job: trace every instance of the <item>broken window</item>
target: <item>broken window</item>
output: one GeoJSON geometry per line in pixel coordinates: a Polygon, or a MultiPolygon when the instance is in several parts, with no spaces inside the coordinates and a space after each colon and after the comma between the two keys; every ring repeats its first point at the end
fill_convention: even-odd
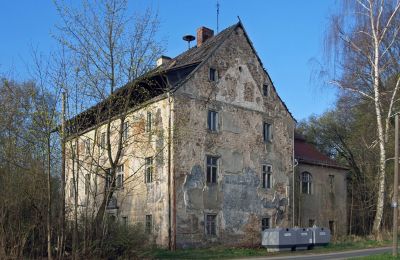
{"type": "Polygon", "coordinates": [[[152,129],[152,114],[151,112],[147,112],[146,125],[145,131],[148,133],[151,133],[152,129]]]}
{"type": "Polygon", "coordinates": [[[206,160],[207,162],[207,183],[217,183],[217,179],[218,163],[218,157],[212,156],[207,156],[206,160]]]}
{"type": "Polygon", "coordinates": [[[152,219],[152,215],[146,215],[145,224],[145,232],[149,234],[152,233],[152,226],[153,224],[152,219]]]}
{"type": "Polygon", "coordinates": [[[116,172],[116,188],[123,188],[124,184],[124,165],[119,165],[118,167],[117,165],[116,172]]]}
{"type": "Polygon", "coordinates": [[[263,231],[270,228],[270,219],[269,217],[267,218],[262,218],[262,231],[263,231]]]}
{"type": "Polygon", "coordinates": [[[145,158],[145,182],[147,183],[151,183],[153,179],[153,159],[152,157],[149,157],[145,158]]]}
{"type": "Polygon", "coordinates": [[[263,138],[264,142],[271,142],[272,140],[272,125],[269,123],[264,122],[263,127],[263,138]]]}
{"type": "Polygon", "coordinates": [[[206,235],[216,235],[216,214],[206,214],[206,235]]]}
{"type": "Polygon", "coordinates": [[[272,186],[272,167],[269,165],[262,165],[262,186],[263,188],[270,189],[272,186]]]}
{"type": "Polygon", "coordinates": [[[217,80],[217,76],[216,69],[212,68],[210,68],[209,71],[209,80],[211,81],[215,81],[217,80]]]}
{"type": "Polygon", "coordinates": [[[332,175],[329,175],[329,180],[330,192],[333,193],[334,193],[334,177],[336,176],[332,175]]]}
{"type": "Polygon", "coordinates": [[[128,139],[129,127],[129,126],[128,122],[124,122],[123,124],[122,135],[122,140],[123,142],[127,140],[128,139]]]}
{"type": "Polygon", "coordinates": [[[312,192],[312,177],[310,173],[308,172],[303,172],[301,176],[301,189],[303,194],[311,194],[312,192]]]}
{"type": "Polygon", "coordinates": [[[85,174],[85,195],[88,195],[90,191],[90,174],[85,174]]]}
{"type": "Polygon", "coordinates": [[[269,85],[268,84],[264,84],[263,87],[263,94],[265,97],[269,96],[269,85]]]}
{"type": "Polygon", "coordinates": [[[218,130],[218,112],[210,110],[208,112],[208,121],[207,119],[208,128],[209,130],[214,132],[218,130]]]}

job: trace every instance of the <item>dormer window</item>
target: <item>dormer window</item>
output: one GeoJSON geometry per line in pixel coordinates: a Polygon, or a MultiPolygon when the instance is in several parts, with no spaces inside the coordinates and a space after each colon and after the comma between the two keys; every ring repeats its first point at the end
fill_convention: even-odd
{"type": "Polygon", "coordinates": [[[263,96],[268,97],[269,95],[269,85],[268,84],[264,84],[263,87],[263,96]]]}
{"type": "Polygon", "coordinates": [[[212,81],[216,81],[217,79],[217,73],[215,68],[210,68],[209,71],[209,80],[212,81]]]}

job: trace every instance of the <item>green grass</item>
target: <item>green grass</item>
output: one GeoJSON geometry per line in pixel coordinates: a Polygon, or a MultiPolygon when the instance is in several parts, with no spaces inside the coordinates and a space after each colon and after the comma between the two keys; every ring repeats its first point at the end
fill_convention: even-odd
{"type": "MultiPolygon", "coordinates": [[[[230,258],[241,257],[264,256],[281,256],[295,253],[293,252],[270,253],[264,248],[239,248],[217,247],[211,247],[213,248],[195,249],[180,249],[173,252],[163,249],[153,249],[142,253],[139,257],[154,259],[209,259],[230,258]]],[[[325,247],[319,247],[312,250],[306,250],[294,252],[298,254],[319,253],[361,249],[379,247],[391,245],[391,241],[378,242],[373,240],[367,240],[359,239],[358,241],[346,240],[338,242],[332,243],[325,247]]],[[[394,259],[392,258],[381,258],[384,259],[394,259]]],[[[365,258],[368,259],[376,259],[374,258],[365,258]]]]}

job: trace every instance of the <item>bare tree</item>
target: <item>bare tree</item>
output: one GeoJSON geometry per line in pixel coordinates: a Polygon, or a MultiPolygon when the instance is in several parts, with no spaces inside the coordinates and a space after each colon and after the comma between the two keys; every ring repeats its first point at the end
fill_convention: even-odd
{"type": "MultiPolygon", "coordinates": [[[[114,0],[94,1],[82,0],[80,7],[72,7],[61,1],[56,1],[56,6],[63,23],[58,28],[60,33],[56,37],[62,45],[68,49],[77,69],[79,99],[84,100],[86,107],[81,107],[81,111],[95,103],[99,104],[69,121],[70,125],[76,127],[75,131],[70,131],[69,139],[78,142],[76,146],[76,156],[85,148],[89,158],[77,158],[80,165],[77,170],[82,166],[87,171],[102,179],[105,184],[99,205],[95,215],[93,232],[99,232],[95,235],[101,238],[104,231],[104,220],[106,207],[112,198],[114,190],[109,187],[115,185],[117,169],[120,164],[124,149],[129,142],[124,135],[127,131],[127,124],[126,119],[129,108],[136,102],[143,101],[145,96],[150,96],[149,90],[137,84],[129,88],[119,90],[118,88],[135,80],[154,67],[154,62],[163,50],[155,37],[159,26],[157,15],[149,8],[144,13],[128,16],[128,4],[126,0],[114,0]],[[102,155],[107,157],[107,161],[101,160],[96,149],[101,132],[97,128],[93,136],[87,137],[85,141],[77,135],[70,135],[74,132],[77,134],[92,122],[96,127],[105,126],[105,132],[102,155]],[[79,143],[85,143],[84,148],[80,148],[79,143]]],[[[139,80],[144,84],[153,84],[145,78],[139,80]]],[[[79,174],[75,174],[76,178],[75,182],[79,181],[79,174]]],[[[158,91],[156,83],[152,91],[158,91]]],[[[75,188],[75,198],[79,189],[75,188]]],[[[72,142],[70,142],[70,150],[72,150],[72,142]]]]}
{"type": "Polygon", "coordinates": [[[363,99],[369,100],[374,106],[374,112],[376,120],[376,140],[373,144],[379,146],[379,163],[377,167],[377,178],[378,188],[375,218],[372,232],[380,239],[386,187],[385,183],[387,155],[385,140],[388,138],[390,117],[395,109],[400,82],[399,67],[399,55],[398,48],[400,25],[400,1],[368,0],[357,0],[355,1],[345,1],[345,7],[342,13],[332,18],[331,32],[329,39],[337,58],[335,64],[337,71],[343,72],[340,78],[335,78],[329,82],[345,91],[354,93],[363,99]]]}

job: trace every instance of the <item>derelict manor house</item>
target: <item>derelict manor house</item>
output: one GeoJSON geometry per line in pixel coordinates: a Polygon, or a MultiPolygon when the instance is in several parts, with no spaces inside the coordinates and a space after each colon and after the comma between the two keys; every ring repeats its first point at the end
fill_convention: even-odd
{"type": "MultiPolygon", "coordinates": [[[[96,212],[107,189],[114,189],[107,205],[107,214],[124,223],[141,223],[157,244],[163,246],[194,247],[217,243],[232,245],[245,245],[260,240],[260,231],[270,227],[291,225],[293,220],[291,205],[293,198],[294,135],[295,121],[285,105],[278,95],[241,22],[240,22],[215,35],[211,29],[200,27],[197,31],[197,45],[172,59],[164,56],[157,61],[157,68],[147,75],[157,82],[157,89],[152,84],[142,83],[141,87],[147,90],[148,95],[138,98],[134,83],[123,86],[115,94],[129,100],[123,111],[126,116],[122,126],[118,118],[122,107],[115,102],[102,102],[117,107],[108,136],[105,117],[101,113],[84,124],[69,137],[67,145],[67,205],[78,204],[80,214],[88,211],[96,212]],[[115,181],[111,186],[107,171],[110,166],[109,155],[116,157],[118,152],[120,157],[115,174],[115,181]],[[120,144],[123,149],[116,149],[120,144]],[[78,195],[74,196],[75,187],[78,195]]],[[[83,113],[87,115],[102,110],[95,107],[83,113]]]]}

